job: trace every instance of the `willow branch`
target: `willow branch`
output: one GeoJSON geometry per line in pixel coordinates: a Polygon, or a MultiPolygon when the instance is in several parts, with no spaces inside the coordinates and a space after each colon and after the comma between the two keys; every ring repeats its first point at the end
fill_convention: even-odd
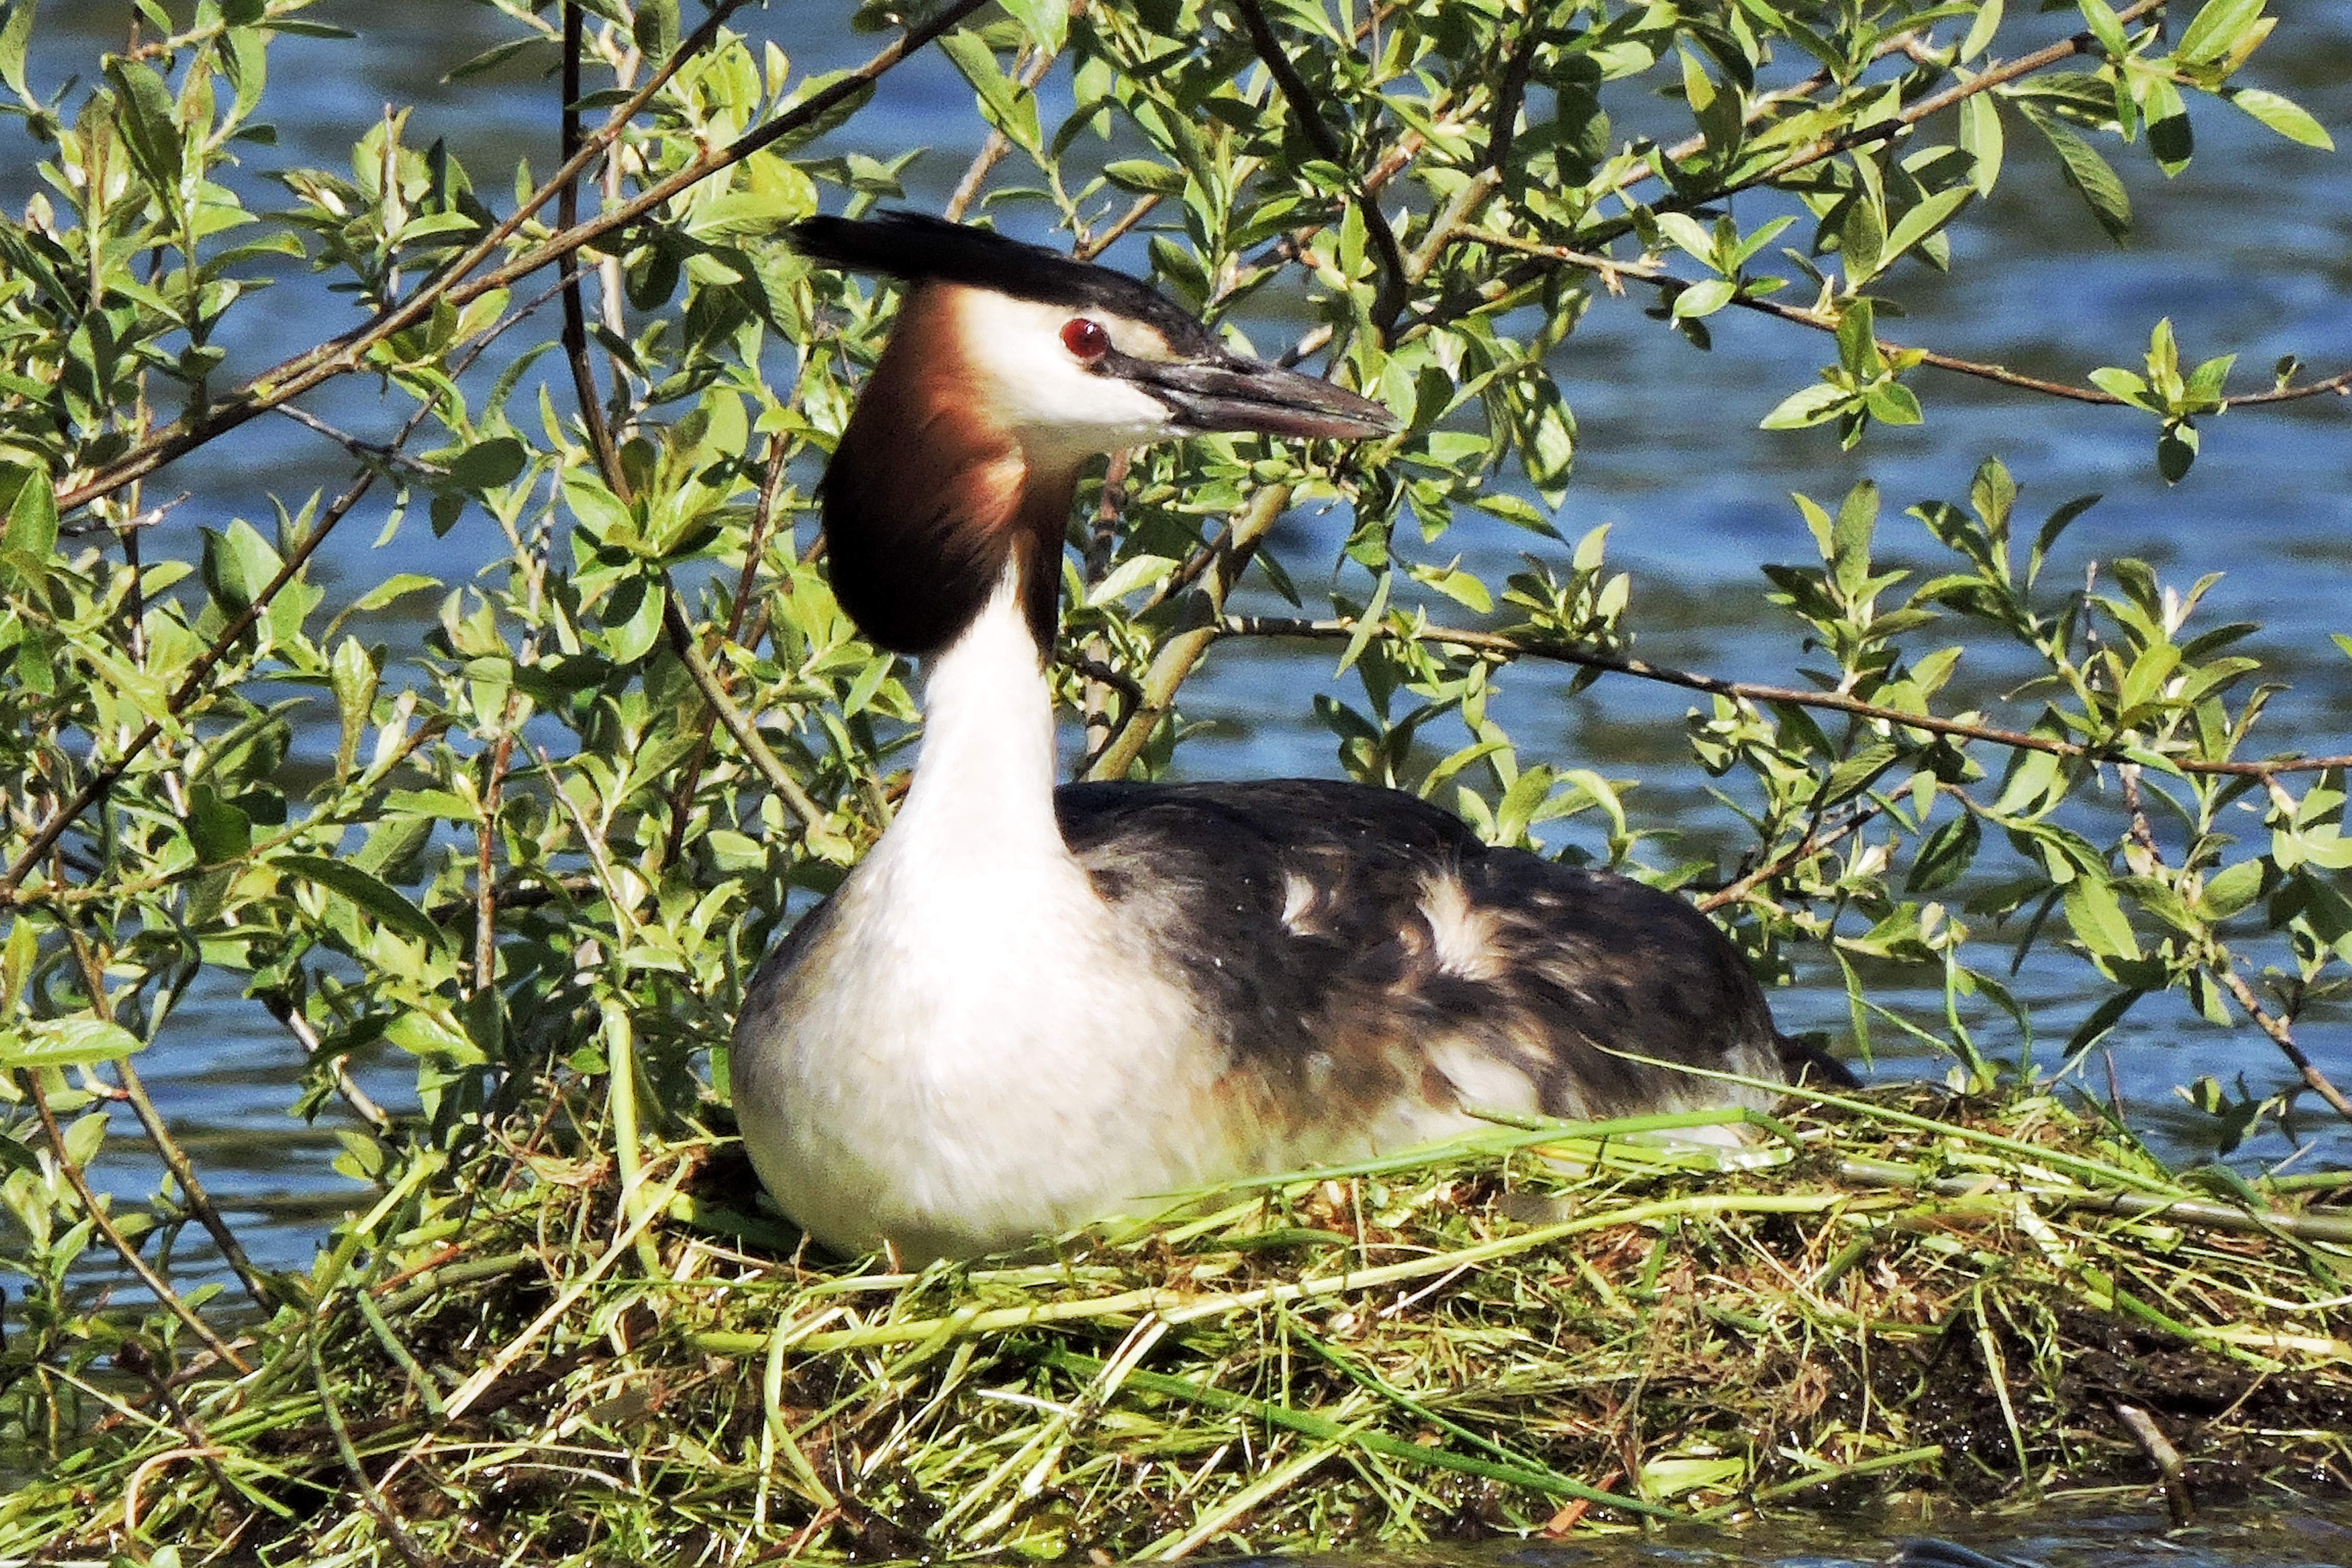
{"type": "MultiPolygon", "coordinates": [[[[1323,117],[1314,94],[1281,45],[1257,0],[1235,0],[1235,8],[1244,22],[1255,52],[1271,75],[1302,132],[1322,158],[1339,169],[1348,169],[1353,163],[1323,117]]],[[[1355,200],[1381,262],[1382,282],[1370,311],[1384,338],[1391,331],[1408,300],[1411,285],[1403,253],[1384,215],[1360,182],[1351,181],[1355,200]]]]}
{"type": "Polygon", "coordinates": [[[1131,707],[1084,767],[1083,776],[1092,780],[1122,779],[1139,757],[1160,719],[1172,710],[1177,692],[1215,641],[1225,634],[1221,618],[1225,597],[1250,559],[1288,505],[1293,490],[1286,483],[1260,489],[1216,543],[1195,554],[1206,577],[1200,590],[1204,598],[1204,616],[1171,635],[1158,648],[1143,680],[1143,700],[1131,707]]]}
{"type": "Polygon", "coordinates": [[[1833,825],[1811,830],[1798,843],[1727,885],[1695,900],[1696,908],[1706,912],[1743,900],[1757,888],[1847,838],[1885,811],[1885,805],[1874,803],[1864,808],[1853,811],[1833,825]]]}
{"type": "MultiPolygon", "coordinates": [[[[2100,45],[2086,30],[2000,65],[1990,67],[1974,77],[1926,98],[1885,121],[1820,140],[1779,163],[1706,194],[1676,197],[1654,205],[1653,211],[1685,210],[1710,204],[1738,192],[1771,183],[1841,153],[1898,136],[1918,123],[1972,97],[2080,55],[2097,52],[2100,45]]],[[[2139,0],[2116,14],[2116,22],[2126,25],[2162,9],[2168,0],[2139,0]]],[[[1610,238],[1633,227],[1630,216],[1616,226],[1610,238]]]]}
{"type": "MultiPolygon", "coordinates": [[[[20,882],[79,816],[102,796],[160,735],[164,720],[175,719],[198,694],[212,672],[243,639],[286,585],[294,580],[326,537],[371,489],[383,465],[371,465],[326,509],[310,533],[243,610],[221,629],[165,703],[163,714],[151,718],[114,762],[100,768],[73,796],[42,823],[25,852],[0,877],[0,908],[26,901],[19,895],[20,882]]],[[[506,315],[480,336],[452,366],[452,380],[462,376],[499,337],[543,304],[551,292],[506,315]]],[[[436,406],[429,400],[420,405],[383,451],[395,461],[436,406]]],[[[410,744],[423,743],[425,730],[410,744]]]]}
{"type": "Polygon", "coordinates": [[[679,608],[675,588],[665,581],[658,590],[664,594],[664,620],[674,651],[706,700],[748,759],[806,830],[824,819],[824,814],[761,737],[752,722],[733,701],[698,647],[693,629],[679,608]]]}
{"type": "MultiPolygon", "coordinates": [[[[184,1151],[148,1095],[128,1056],[114,1063],[123,1093],[160,1158],[181,1188],[184,1205],[210,1236],[257,1309],[267,1314],[276,1305],[264,1280],[211,1198],[184,1151]]],[[[116,1023],[112,1000],[105,986],[105,963],[77,921],[60,922],[97,1016],[105,1023],[116,1023]]],[[[147,1033],[151,1040],[182,988],[168,986],[159,994],[150,1012],[147,1033]]]]}
{"type": "Polygon", "coordinates": [[[159,1302],[219,1357],[243,1375],[253,1369],[182,1300],[128,1241],[91,1189],[79,1163],[70,1157],[64,1134],[55,1118],[37,1072],[23,1071],[19,1079],[27,1090],[59,1170],[73,1189],[91,1224],[159,1302]]]}
{"type": "Polygon", "coordinates": [[[717,9],[598,130],[583,139],[579,151],[488,234],[405,301],[355,330],[267,371],[227,397],[204,418],[172,427],[58,496],[60,510],[85,505],[326,381],[365,368],[367,353],[394,334],[428,318],[440,301],[457,308],[554,264],[611,234],[625,229],[698,183],[823,118],[867,89],[903,59],[982,7],[990,0],[960,0],[779,116],[724,146],[706,150],[630,200],[549,237],[522,254],[486,271],[476,273],[570,182],[590,167],[679,68],[714,41],[719,26],[746,0],[721,0],[717,9]]]}
{"type": "MultiPolygon", "coordinates": [[[[1673,196],[1647,207],[1646,212],[1687,211],[1709,205],[1739,192],[1774,182],[1845,152],[1899,136],[1922,121],[1977,95],[2099,47],[2092,35],[2084,31],[1980,73],[1921,100],[1886,120],[1832,137],[1822,138],[1776,163],[1704,191],[1673,196]]],[[[1435,326],[1507,296],[1539,278],[1548,261],[1535,259],[1507,270],[1481,289],[1449,299],[1414,322],[1414,330],[1435,326]]],[[[1595,225],[1577,237],[1589,254],[1633,230],[1637,220],[1631,215],[1595,225]]],[[[2166,0],[2139,0],[2118,14],[2118,21],[2127,24],[2160,9],[2166,0]]],[[[1688,142],[1671,151],[1683,153],[1688,142]]]]}
{"type": "MultiPolygon", "coordinates": [[[[1535,658],[1752,702],[1790,705],[1841,713],[1914,730],[2095,763],[2126,761],[2118,746],[2088,746],[2047,736],[1907,710],[1837,693],[1740,681],[1649,663],[1639,659],[1506,634],[1433,626],[1412,629],[1381,625],[1370,635],[1387,641],[1447,646],[1507,658],[1535,658]]],[[[1213,636],[1346,640],[1360,635],[1360,624],[1348,618],[1318,619],[1223,615],[1208,630],[1213,636]]],[[[2184,773],[2262,779],[2285,774],[2352,767],[2352,753],[2249,762],[2168,759],[2184,773]]]]}
{"type": "Polygon", "coordinates": [[[2352,1122],[2352,1102],[2331,1082],[2294,1041],[2285,1022],[2270,1014],[2224,955],[2211,965],[2212,973],[2257,1027],[2261,1029],[2295,1068],[2304,1082],[2343,1119],[2352,1122]]]}
{"type": "MultiPolygon", "coordinates": [[[[562,341],[586,436],[609,488],[625,502],[629,496],[608,421],[604,416],[589,356],[585,313],[577,252],[565,256],[559,267],[563,321],[562,341]]],[[[573,163],[580,150],[582,124],[578,103],[583,89],[582,70],[583,9],[580,0],[566,0],[562,12],[563,26],[559,155],[566,168],[573,163]]],[[[558,226],[566,230],[578,226],[579,177],[565,181],[557,197],[558,226]]]]}
{"type": "Polygon", "coordinates": [[[166,720],[174,720],[205,688],[213,672],[260,619],[278,593],[299,574],[319,547],[373,487],[376,473],[366,469],[328,509],[268,582],[227,625],[192,666],[187,675],[166,700],[163,714],[150,717],[115,760],[95,766],[79,789],[44,821],[21,853],[0,876],[0,905],[13,904],[22,882],[74,821],[113,786],[161,733],[166,720]]]}
{"type": "MultiPolygon", "coordinates": [[[[780,432],[771,437],[736,587],[723,635],[728,643],[740,643],[749,604],[781,491],[792,443],[780,432]]],[[[701,778],[719,715],[714,706],[669,796],[671,821],[666,842],[664,865],[675,863],[682,852],[693,800],[701,778]]],[[[722,689],[728,683],[719,676],[722,689]]]]}

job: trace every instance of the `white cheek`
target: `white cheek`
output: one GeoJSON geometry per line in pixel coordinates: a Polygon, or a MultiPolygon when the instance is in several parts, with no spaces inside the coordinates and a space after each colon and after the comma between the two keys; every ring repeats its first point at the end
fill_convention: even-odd
{"type": "Polygon", "coordinates": [[[1033,458],[1055,465],[1073,465],[1089,456],[1166,439],[1176,434],[1166,405],[1118,378],[1092,372],[1063,345],[1059,334],[1072,315],[1068,309],[974,292],[964,293],[961,337],[996,419],[1016,431],[1033,458]]]}
{"type": "Polygon", "coordinates": [[[1073,460],[1169,438],[1172,434],[1170,411],[1157,400],[1113,376],[1092,374],[1070,360],[1043,373],[1031,384],[1034,394],[1013,414],[1024,447],[1034,458],[1048,462],[1073,460]]]}

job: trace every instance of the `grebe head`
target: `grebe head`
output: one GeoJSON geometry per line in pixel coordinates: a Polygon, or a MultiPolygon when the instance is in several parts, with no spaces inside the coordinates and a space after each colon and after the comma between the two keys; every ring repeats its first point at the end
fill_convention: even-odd
{"type": "Polygon", "coordinates": [[[1318,379],[1233,353],[1198,320],[1138,279],[993,234],[907,212],[867,220],[815,217],[792,226],[789,239],[805,256],[840,268],[893,275],[915,284],[824,476],[823,502],[835,590],[845,607],[873,640],[902,652],[931,653],[963,629],[1012,564],[1019,568],[1033,630],[1043,648],[1052,642],[1060,552],[1079,468],[1090,456],[1202,433],[1262,432],[1304,437],[1359,438],[1393,431],[1397,422],[1382,406],[1318,379]]]}

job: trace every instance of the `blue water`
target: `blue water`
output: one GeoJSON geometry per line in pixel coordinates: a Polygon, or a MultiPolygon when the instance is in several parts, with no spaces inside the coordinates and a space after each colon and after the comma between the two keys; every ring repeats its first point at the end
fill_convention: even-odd
{"type": "MultiPolygon", "coordinates": [[[[1864,476],[1885,491],[1882,551],[1926,565],[1925,533],[1897,514],[1920,497],[1960,498],[1979,460],[1997,454],[2020,481],[2027,518],[2091,489],[2106,499],[2074,529],[2054,573],[2076,582],[2091,562],[2141,555],[2178,584],[2221,571],[2206,619],[2264,622],[2251,648],[2295,689],[2273,706],[2267,750],[2352,751],[2352,686],[2326,634],[2352,630],[2352,406],[2335,397],[2208,421],[2196,470],[2176,489],[2155,475],[2150,422],[1927,371],[1913,376],[1930,419],[1842,453],[1829,430],[1770,434],[1754,426],[1830,353],[1822,336],[1732,310],[1714,318],[1714,351],[1702,354],[1643,315],[1639,297],[1600,300],[1559,356],[1580,426],[1577,473],[1557,523],[1569,538],[1607,522],[1616,564],[1633,570],[1636,653],[1660,664],[1790,683],[1803,659],[1796,631],[1760,601],[1759,563],[1813,559],[1790,489],[1832,503],[1864,476]]],[[[2171,316],[2188,358],[2237,350],[2242,391],[2290,352],[2324,375],[2352,364],[2352,162],[2294,146],[2225,108],[2199,106],[2197,161],[2172,182],[2134,153],[2120,163],[2141,226],[2129,249],[2107,242],[2021,126],[2009,136],[2010,184],[1955,233],[1955,276],[1902,275],[1908,317],[1880,321],[1888,338],[2073,380],[2101,363],[2132,363],[2156,318],[2171,316]]],[[[528,61],[487,80],[449,86],[440,75],[505,36],[506,24],[481,6],[377,3],[318,9],[362,34],[357,43],[284,39],[271,52],[278,145],[250,149],[243,184],[257,205],[278,205],[267,169],[344,163],[358,121],[385,102],[415,104],[409,143],[444,135],[494,200],[518,155],[543,173],[555,160],[551,84],[528,61]]],[[[150,1085],[260,1261],[299,1267],[350,1190],[332,1172],[333,1116],[306,1127],[283,1110],[301,1051],[267,1015],[224,983],[199,991],[141,1064],[150,1085]]],[[[1686,693],[1614,679],[1570,699],[1550,671],[1510,674],[1504,716],[1526,750],[1645,780],[1631,799],[1643,825],[1675,830],[1684,852],[1732,854],[1741,835],[1682,744],[1686,693]]],[[[1348,692],[1328,647],[1223,650],[1193,688],[1186,711],[1213,727],[1184,752],[1184,769],[1200,776],[1338,773],[1331,738],[1311,718],[1310,691],[1348,692]]],[[[2169,1089],[2200,1072],[2273,1091],[2290,1079],[2260,1036],[2202,1025],[2175,998],[2149,998],[2114,1035],[2112,1051],[2129,1113],[2170,1154],[2193,1157],[2210,1134],[2169,1089]]],[[[341,451],[286,420],[269,419],[149,482],[150,499],[192,492],[163,529],[166,545],[347,478],[341,451]]],[[[2344,1525],[2288,1514],[2254,1517],[2193,1542],[2151,1544],[2149,1521],[2077,1522],[2046,1542],[2016,1525],[2007,1549],[2051,1564],[2352,1562],[2344,1525]]],[[[911,205],[937,207],[977,141],[968,89],[936,55],[889,76],[873,106],[823,150],[886,153],[930,144],[909,175],[911,205]]],[[[2281,37],[2252,79],[2294,95],[2352,149],[2352,10],[2311,0],[2283,0],[2281,37]]],[[[445,544],[415,520],[378,546],[379,514],[353,518],[323,558],[331,584],[423,570],[453,583],[499,549],[478,512],[445,544]]],[[[227,373],[251,373],[353,322],[348,301],[299,280],[239,317],[227,373]]],[[[31,74],[50,89],[121,41],[117,6],[46,6],[31,74]]],[[[1563,1550],[1531,1562],[1839,1563],[1864,1560],[1776,1539],[1769,1551],[1730,1543],[1563,1550]]],[[[878,42],[796,5],[745,15],[813,71],[861,59],[878,42]]],[[[2088,1004],[2076,963],[2035,957],[2014,977],[2049,1058],[2088,1004]]],[[[355,376],[306,401],[311,413],[364,437],[387,430],[407,413],[355,376]]],[[[1784,1028],[1844,1030],[1846,1002],[1833,980],[1809,967],[1772,999],[1784,1028]]],[[[1496,579],[1536,540],[1498,522],[1465,521],[1435,547],[1496,579]]],[[[1314,610],[1326,588],[1333,521],[1303,516],[1285,524],[1277,547],[1314,610]]],[[[2352,1079],[2352,1011],[2321,1001],[2298,1022],[2298,1038],[2341,1079],[2352,1079]]],[[[20,121],[0,121],[0,202],[17,208],[36,185],[20,121]]],[[[1947,1064],[1880,1034],[1882,1075],[1940,1075],[1947,1064]]],[[[150,1183],[138,1146],[123,1140],[100,1172],[126,1194],[150,1183]]],[[[2297,1131],[2322,1143],[2300,1166],[2352,1152],[2333,1127],[2305,1115],[2297,1131]]],[[[1937,995],[1896,992],[1887,997],[1933,1016],[1937,995]]],[[[1279,347],[1280,321],[1251,321],[1260,347],[1279,347]]],[[[1997,691],[2002,669],[1969,670],[1972,690],[1997,691]]],[[[421,628],[388,620],[370,634],[392,641],[421,628]]],[[[1996,1054],[2018,1049],[2003,1027],[1987,1026],[1996,1054]]],[[[2274,1160],[2288,1151],[2274,1136],[2252,1152],[2274,1160]]]]}

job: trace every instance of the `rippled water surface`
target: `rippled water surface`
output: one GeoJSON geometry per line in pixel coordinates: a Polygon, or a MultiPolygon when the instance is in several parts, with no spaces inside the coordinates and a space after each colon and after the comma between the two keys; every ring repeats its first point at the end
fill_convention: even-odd
{"type": "MultiPolygon", "coordinates": [[[[1890,549],[1925,538],[1893,514],[1919,497],[1960,497],[1978,461],[1998,454],[2023,485],[2029,517],[2090,489],[2107,498],[2069,536],[2066,571],[2126,552],[2152,559],[2175,582],[2221,571],[2210,619],[2264,622],[2255,650],[2296,689],[2275,707],[2272,748],[2352,751],[2352,686],[2326,634],[2352,628],[2352,412],[2333,398],[2209,422],[2194,474],[2172,489],[2154,475],[2149,422],[2108,409],[2029,400],[1972,380],[1918,374],[1929,422],[1918,431],[1875,431],[1859,453],[1841,453],[1830,433],[1766,434],[1756,420],[1811,376],[1826,345],[1813,334],[1733,311],[1717,318],[1714,353],[1692,351],[1628,300],[1601,300],[1562,353],[1580,430],[1577,474],[1559,524],[1567,536],[1609,522],[1614,557],[1636,573],[1633,621],[1643,658],[1732,676],[1786,679],[1801,659],[1795,634],[1760,601],[1759,564],[1812,558],[1789,490],[1832,499],[1866,475],[1886,491],[1890,549]]],[[[2109,245],[2021,131],[2011,137],[2011,182],[1956,234],[1954,276],[1902,280],[1911,314],[1881,329],[1902,341],[2073,380],[2098,363],[2133,363],[2153,321],[2170,315],[2189,357],[2239,351],[2241,390],[2290,352],[2325,375],[2352,364],[2352,162],[2290,145],[2227,109],[2200,104],[2194,165],[2168,183],[2134,150],[2121,159],[2142,227],[2130,249],[2109,245]]],[[[283,40],[270,57],[278,146],[251,151],[251,168],[344,164],[356,129],[383,103],[415,104],[411,143],[445,136],[486,190],[502,190],[518,154],[543,172],[554,163],[551,85],[528,70],[453,87],[440,75],[501,37],[502,22],[472,5],[378,3],[327,6],[360,41],[283,40]]],[[[264,1013],[224,984],[194,999],[142,1062],[148,1080],[262,1263],[299,1267],[349,1191],[331,1172],[332,1125],[303,1126],[282,1109],[301,1054],[264,1013]]],[[[1642,818],[1703,851],[1736,843],[1738,826],[1685,760],[1683,692],[1612,680],[1570,700],[1544,671],[1512,676],[1510,719],[1524,746],[1647,781],[1633,798],[1642,818]]],[[[2352,1520],[2291,1510],[2246,1513],[2180,1537],[2137,1516],[1985,1526],[2003,1553],[2048,1565],[2352,1563],[2352,1520]]],[[[1328,648],[1220,657],[1187,709],[1220,725],[1186,756],[1194,774],[1336,773],[1330,737],[1313,721],[1305,693],[1335,689],[1328,648]]],[[[2203,1131],[2169,1095],[2170,1085],[2207,1071],[2265,1090],[2284,1085],[2285,1068],[2253,1032],[2216,1032],[2168,999],[2150,999],[2114,1037],[2123,1098],[2169,1153],[2193,1154],[2203,1131]]],[[[344,475],[338,451],[282,420],[185,461],[152,493],[194,492],[169,529],[268,516],[270,489],[292,500],[344,475]]],[[[935,206],[962,169],[973,125],[968,89],[935,57],[900,69],[836,143],[880,152],[934,145],[913,171],[912,201],[935,206]]],[[[1858,1535],[1757,1533],[1476,1553],[1475,1561],[1550,1564],[1843,1563],[1878,1561],[1901,1533],[1881,1521],[1858,1535]]],[[[2352,8],[2318,0],[2278,0],[2284,25],[2252,79],[2296,96],[2352,150],[2352,8]]],[[[497,551],[486,527],[437,542],[417,523],[380,549],[360,519],[331,548],[325,574],[348,584],[414,569],[453,582],[497,551]]],[[[229,370],[256,370],[352,323],[348,303],[299,281],[241,318],[229,370]]],[[[121,41],[118,6],[49,5],[32,75],[48,89],[121,41]]],[[[814,69],[851,62],[877,44],[837,25],[841,8],[793,5],[748,16],[814,69]]],[[[2062,1040],[2085,1005],[2073,965],[2033,960],[2016,979],[2045,1043],[2062,1040]]],[[[310,403],[320,416],[366,435],[404,416],[355,376],[310,403]]],[[[1811,975],[1773,998],[1784,1028],[1843,1028],[1839,988],[1811,975]]],[[[1460,526],[1442,545],[1496,576],[1532,538],[1497,524],[1460,526]]],[[[2326,1002],[2298,1026],[2314,1056],[2352,1079],[2352,1014],[2326,1002]]],[[[1312,605],[1330,544],[1325,526],[1303,518],[1279,542],[1312,605]]],[[[17,121],[0,122],[0,199],[17,206],[34,186],[17,121]]],[[[127,1146],[110,1175],[124,1190],[148,1180],[127,1146]]],[[[1897,1046],[1882,1072],[1941,1071],[1897,1046]]],[[[381,621],[370,635],[397,645],[422,626],[381,621]]],[[[1278,346],[1283,322],[1250,320],[1260,347],[1278,346]]],[[[257,178],[249,200],[277,205],[257,178]]]]}

